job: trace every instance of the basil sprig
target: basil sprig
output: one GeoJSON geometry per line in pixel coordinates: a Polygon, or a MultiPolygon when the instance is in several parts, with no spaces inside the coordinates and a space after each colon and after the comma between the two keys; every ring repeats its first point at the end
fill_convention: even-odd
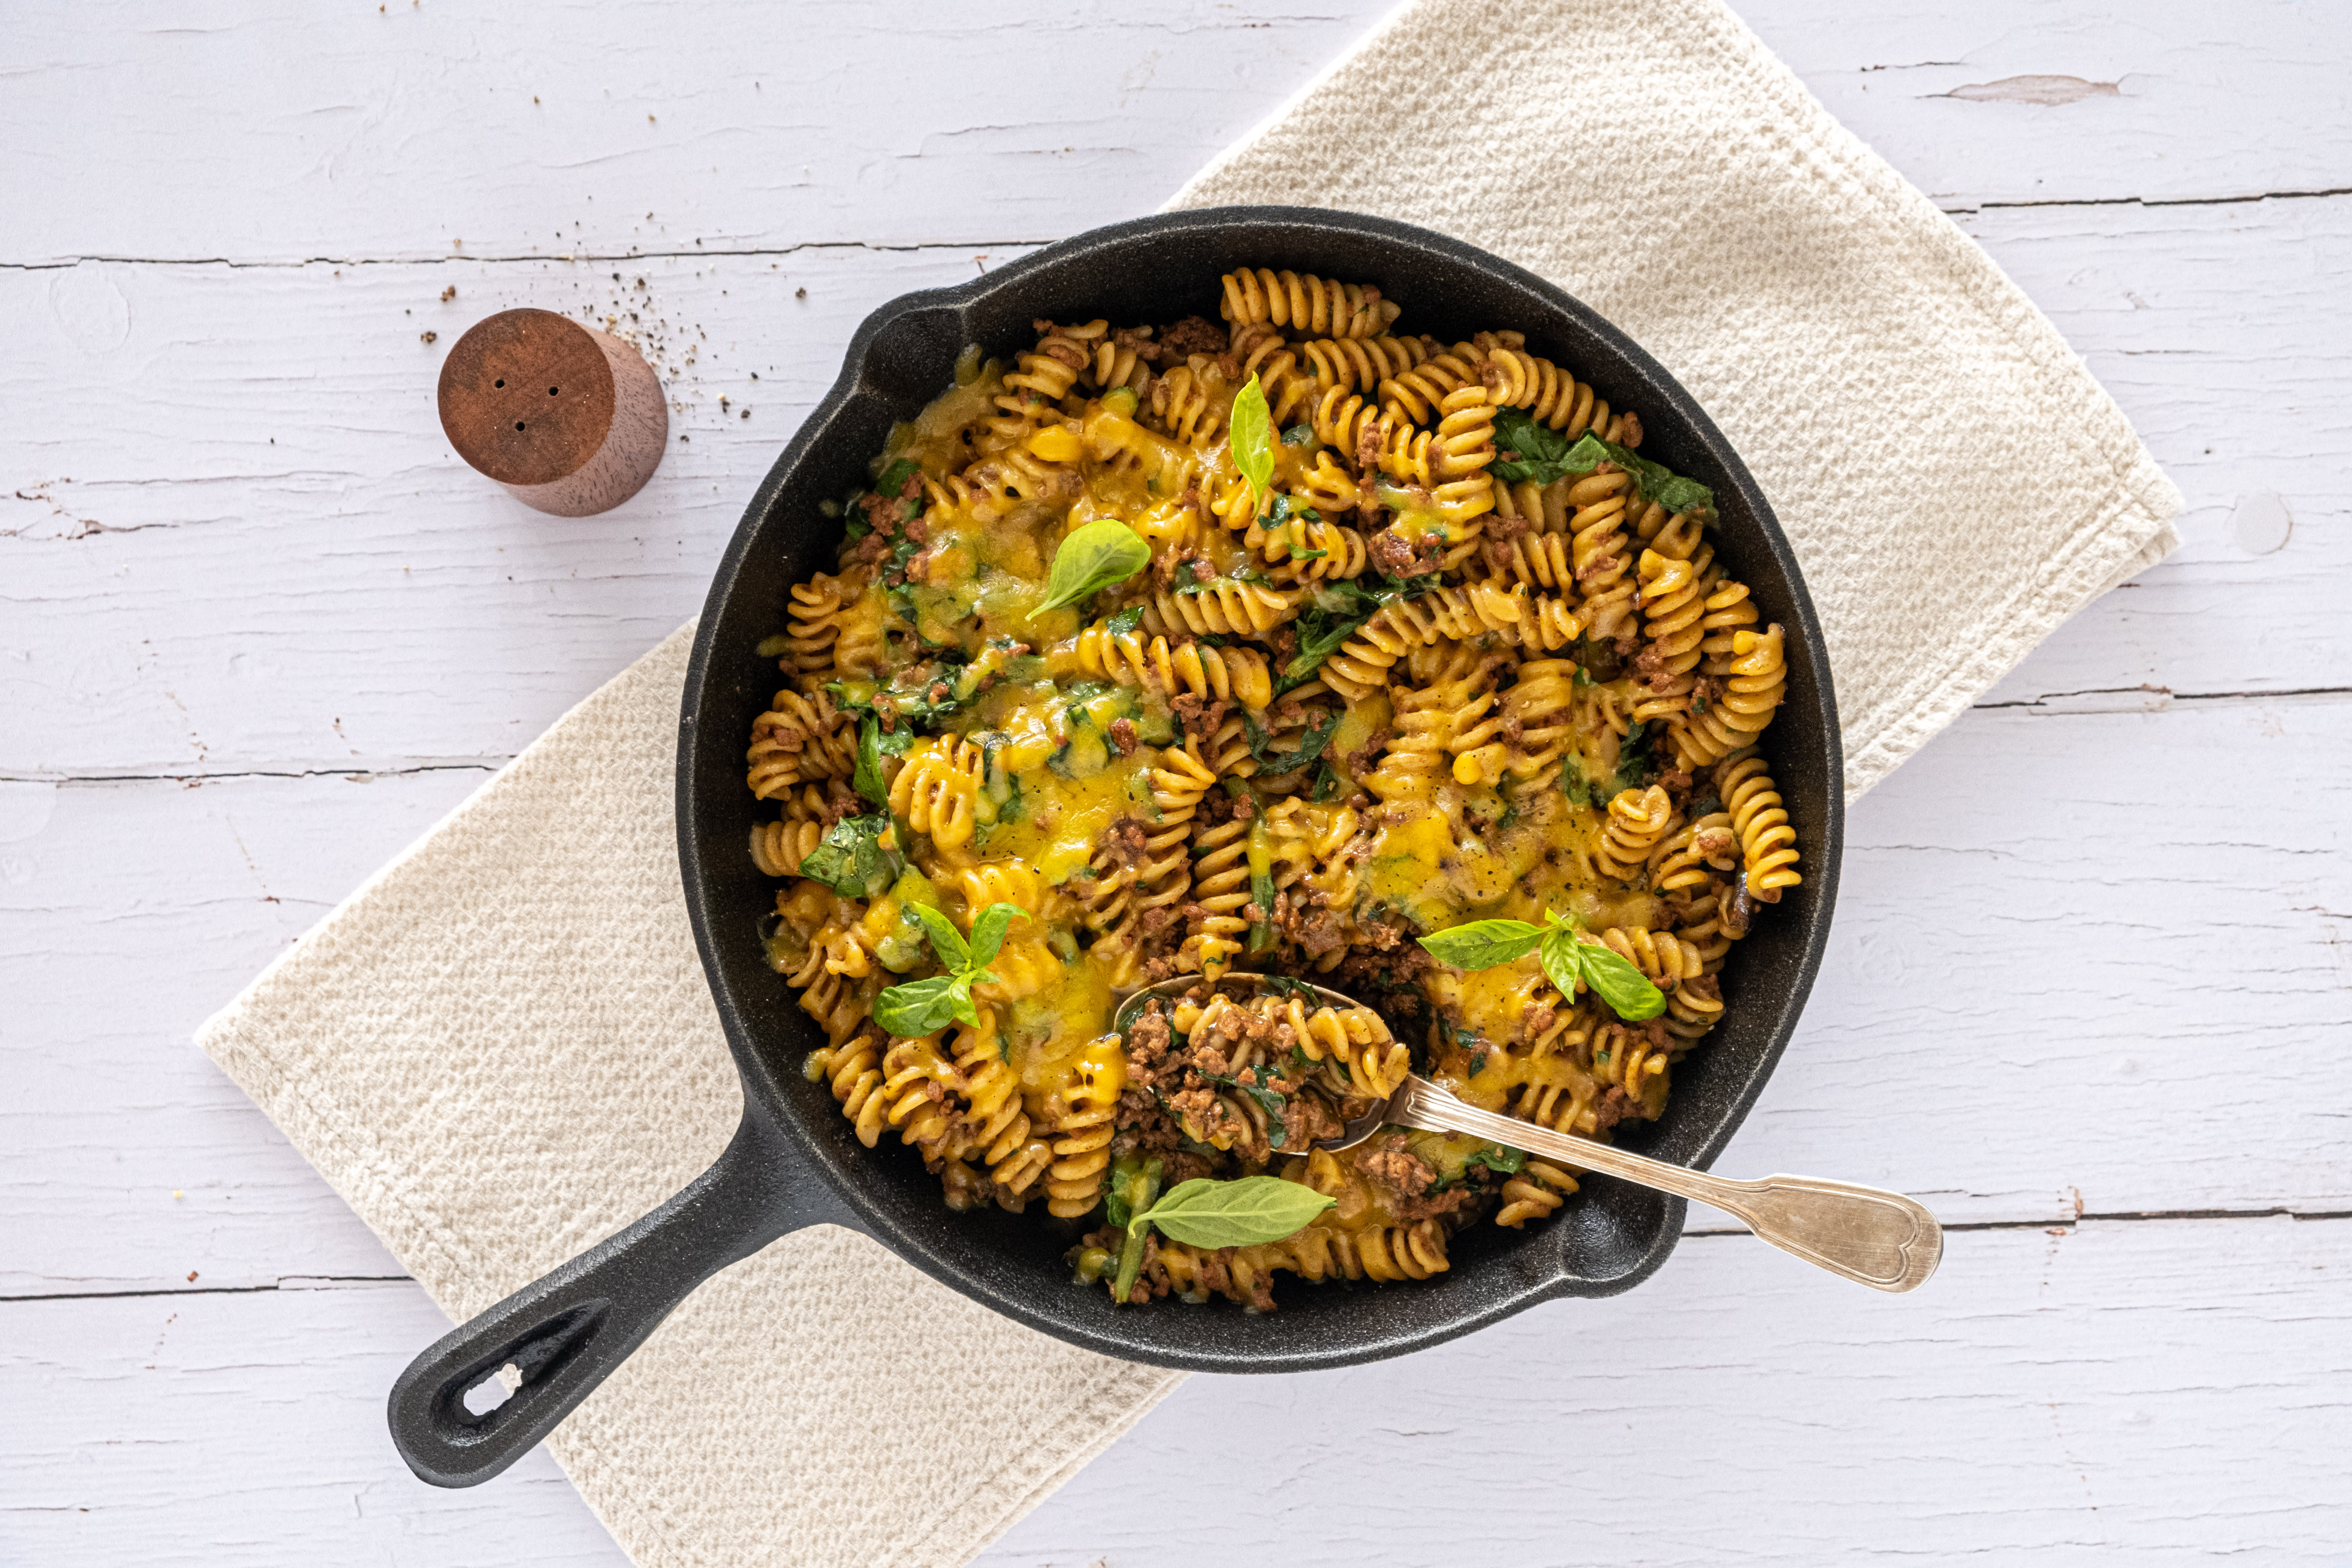
{"type": "Polygon", "coordinates": [[[1255,373],[1235,395],[1230,420],[1230,446],[1238,469],[1252,483],[1254,502],[1261,504],[1271,481],[1274,465],[1272,416],[1258,377],[1255,373]]]}
{"type": "Polygon", "coordinates": [[[1523,408],[1498,409],[1495,421],[1496,444],[1513,456],[1491,464],[1490,473],[1507,483],[1549,484],[1569,474],[1588,475],[1605,459],[1633,476],[1638,494],[1675,513],[1712,510],[1712,494],[1709,488],[1589,431],[1571,444],[1564,435],[1543,426],[1523,408]]]}
{"type": "Polygon", "coordinates": [[[1119,583],[1148,566],[1151,558],[1150,546],[1127,525],[1111,518],[1087,524],[1070,533],[1058,546],[1049,572],[1046,599],[1031,612],[1032,616],[1074,603],[1098,590],[1119,583]]]}
{"type": "Polygon", "coordinates": [[[933,1034],[956,1019],[976,1027],[979,1021],[971,993],[974,984],[1001,982],[986,966],[996,956],[1011,921],[1027,914],[1013,903],[999,902],[988,906],[973,919],[969,941],[942,912],[917,903],[908,907],[926,931],[935,955],[949,973],[885,989],[874,999],[872,1017],[892,1035],[909,1037],[933,1034]]]}
{"type": "Polygon", "coordinates": [[[1445,929],[1419,939],[1420,944],[1435,958],[1462,970],[1479,970],[1512,963],[1531,951],[1537,951],[1544,972],[1564,997],[1571,997],[1581,982],[1624,1020],[1634,1023],[1657,1016],[1664,1008],[1664,994],[1631,963],[1606,946],[1582,939],[1573,923],[1562,924],[1556,914],[1548,910],[1543,926],[1506,919],[1484,920],[1445,929]]]}

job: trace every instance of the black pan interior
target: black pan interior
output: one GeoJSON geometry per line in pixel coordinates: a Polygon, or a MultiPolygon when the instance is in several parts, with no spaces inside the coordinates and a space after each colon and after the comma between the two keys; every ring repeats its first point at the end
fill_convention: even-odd
{"type": "Polygon", "coordinates": [[[767,1100],[873,1236],[954,1288],[1048,1332],[1131,1360],[1226,1372],[1299,1370],[1398,1354],[1465,1332],[1553,1295],[1602,1295],[1628,1289],[1661,1264],[1683,1224],[1683,1203],[1599,1177],[1555,1219],[1518,1236],[1480,1225],[1454,1238],[1451,1271],[1421,1285],[1312,1285],[1282,1277],[1276,1314],[1256,1317],[1224,1304],[1115,1310],[1100,1289],[1076,1288],[1061,1258],[1073,1237],[1041,1214],[950,1213],[911,1151],[858,1146],[824,1085],[804,1080],[800,1067],[823,1037],[762,957],[757,932],[775,894],[744,851],[750,826],[766,809],[744,787],[744,752],[752,721],[772,700],[782,678],[752,647],[783,627],[789,585],[833,564],[840,527],[817,509],[863,479],[888,429],[949,385],[955,356],[971,342],[1003,358],[1032,343],[1037,319],[1165,323],[1196,312],[1216,318],[1220,275],[1244,265],[1376,284],[1404,307],[1400,327],[1453,341],[1478,330],[1520,329],[1531,346],[1642,415],[1644,453],[1712,485],[1718,500],[1717,552],[1754,592],[1765,618],[1788,627],[1789,696],[1767,740],[1774,774],[1801,837],[1806,879],[1739,945],[1724,975],[1730,1016],[1680,1068],[1663,1121],[1623,1131],[1625,1144],[1677,1163],[1706,1165],[1733,1133],[1792,1032],[1826,941],[1841,851],[1843,762],[1822,633],[1790,552],[1763,496],[1716,427],[1658,364],[1586,307],[1526,271],[1427,230],[1350,215],[1290,208],[1224,208],[1145,219],[1081,236],[959,289],[908,295],[874,312],[851,342],[842,378],[783,453],[753,499],[720,567],[701,621],[682,720],[678,808],[688,896],[714,993],[749,1093],[767,1100]]]}

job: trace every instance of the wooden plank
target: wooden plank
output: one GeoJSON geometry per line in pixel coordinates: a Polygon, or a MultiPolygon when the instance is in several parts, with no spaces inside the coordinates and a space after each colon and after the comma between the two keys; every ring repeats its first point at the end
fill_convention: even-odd
{"type": "MultiPolygon", "coordinates": [[[[2336,478],[2352,457],[2352,426],[2343,356],[2313,353],[2315,326],[2352,314],[2352,197],[2210,207],[2063,207],[1987,211],[1959,219],[2083,355],[2186,496],[2181,549],[2171,560],[2095,605],[2047,641],[1988,700],[2013,701],[2146,685],[2189,694],[2352,686],[2352,619],[2335,612],[2306,615],[2352,567],[2352,514],[2336,478]],[[2270,502],[2286,512],[2285,530],[2246,527],[2241,511],[2270,502]]],[[[1990,448],[1990,482],[2032,483],[2031,476],[2003,474],[1990,448]]]]}
{"type": "Polygon", "coordinates": [[[1046,238],[1150,210],[1355,38],[1388,0],[1314,0],[1307,5],[1178,0],[1147,8],[1029,1],[916,15],[844,2],[688,17],[652,6],[556,0],[478,14],[398,0],[336,15],[251,10],[204,29],[153,31],[133,5],[100,5],[65,26],[11,16],[0,38],[9,66],[8,145],[23,152],[0,176],[11,221],[0,261],[39,261],[89,256],[255,260],[780,250],[807,245],[1046,238]],[[89,200],[89,180],[104,169],[109,200],[89,200]]]}
{"type": "MultiPolygon", "coordinates": [[[[1373,24],[1388,0],[1068,7],[1023,0],[975,13],[912,16],[845,4],[693,16],[554,0],[484,14],[418,4],[272,12],[255,6],[201,29],[152,30],[138,7],[119,1],[0,18],[0,51],[10,62],[2,263],[113,257],[253,261],[781,249],[807,244],[1043,239],[1149,210],[1373,24]]],[[[1958,209],[1996,202],[2211,197],[2352,186],[2352,148],[2325,130],[2345,120],[2339,23],[2328,8],[2275,0],[2233,7],[2227,27],[2190,0],[2138,6],[2123,25],[2097,0],[2006,0],[1962,8],[1910,3],[1846,14],[1804,0],[1748,0],[1740,11],[1843,121],[1937,199],[1958,209]]]]}
{"type": "Polygon", "coordinates": [[[2343,54],[2342,15],[2285,0],[2231,6],[2225,27],[2190,0],[2161,0],[2124,8],[2085,1],[1996,0],[1960,7],[1917,0],[1846,9],[1792,0],[1738,0],[1737,10],[1841,121],[1948,211],[2013,203],[2204,199],[2352,187],[2352,154],[2338,133],[2352,106],[2334,61],[2343,54]]]}
{"type": "MultiPolygon", "coordinates": [[[[971,275],[971,252],[824,252],[787,259],[293,268],[104,267],[0,274],[0,312],[36,323],[0,376],[16,429],[0,468],[0,692],[14,721],[0,736],[0,776],[399,767],[425,760],[503,758],[696,608],[744,498],[837,369],[839,351],[866,310],[898,293],[971,275]],[[529,512],[454,461],[435,424],[429,389],[437,357],[463,324],[509,304],[572,302],[596,318],[635,310],[669,374],[680,440],[646,492],[614,514],[570,521],[529,512]]],[[[2352,561],[2336,477],[2352,457],[2352,369],[2301,352],[2312,324],[2349,306],[2346,270],[2319,261],[2352,247],[2352,198],[2243,206],[2008,211],[1973,220],[1994,252],[2051,308],[2189,492],[2188,551],[2056,637],[2006,685],[2000,700],[2153,684],[2191,693],[2342,686],[2352,637],[2329,584],[2352,561]],[[2284,550],[2251,555],[2236,542],[2230,519],[2246,497],[2275,494],[2299,521],[2284,550]]],[[[1988,432],[1988,483],[2032,483],[1999,470],[1997,433],[1988,432]]]]}
{"type": "Polygon", "coordinates": [[[366,878],[488,776],[485,769],[453,769],[375,778],[246,779],[189,786],[170,783],[0,784],[0,994],[11,998],[0,1017],[9,1092],[0,1098],[0,1212],[7,1215],[8,1246],[0,1249],[0,1295],[272,1285],[283,1275],[400,1276],[402,1268],[243,1093],[191,1044],[195,1026],[366,878]]]}
{"type": "Polygon", "coordinates": [[[2117,1224],[1956,1235],[1938,1277],[1914,1297],[1872,1298],[1736,1237],[1686,1241],[1651,1284],[1612,1301],[1549,1305],[1491,1331],[1378,1370],[1275,1379],[1192,1378],[1093,1467],[977,1560],[980,1568],[1192,1565],[1210,1531],[1218,1560],[1337,1567],[1361,1563],[1817,1564],[1898,1559],[2180,1561],[2192,1555],[2255,1552],[2268,1562],[2335,1563],[2352,1525],[2340,1458],[2352,1445],[2352,1224],[2282,1219],[2117,1224]],[[1171,1524],[1169,1479],[1219,1501],[1211,1523],[1171,1524]]]}
{"type": "MultiPolygon", "coordinates": [[[[1871,1296],[1734,1235],[1689,1238],[1656,1279],[1622,1299],[1554,1304],[1459,1342],[1363,1373],[1192,1380],[1120,1444],[978,1559],[983,1568],[1199,1563],[1201,1542],[1169,1522],[1169,1487],[1219,1499],[1213,1525],[1222,1560],[1323,1565],[1452,1561],[1468,1547],[1482,1563],[1824,1563],[1897,1552],[2179,1555],[2259,1546],[2269,1561],[2329,1561],[2352,1526],[2338,1459],[2352,1442],[2352,1222],[2276,1219],[2079,1224],[1956,1234],[1937,1279],[1911,1298],[1871,1296]],[[1366,1474],[1409,1478],[1367,1492],[1366,1474]]],[[[625,1562],[541,1452],[479,1491],[439,1492],[410,1479],[383,1436],[383,1391],[442,1320],[413,1284],[6,1304],[0,1376],[11,1409],[42,1416],[0,1426],[0,1543],[13,1562],[186,1564],[383,1561],[614,1563],[625,1562]]]]}
{"type": "MultiPolygon", "coordinates": [[[[2352,700],[2178,705],[2158,714],[1975,712],[1857,807],[1832,946],[1799,1037],[1722,1169],[1832,1174],[1915,1191],[1951,1221],[2001,1221],[2158,1210],[2352,1208],[2352,1157],[2333,1109],[2352,1100],[2352,1062],[2330,1047],[2352,1024],[2347,979],[2352,791],[2337,761],[2352,751],[2352,700]],[[2247,779],[2265,780],[2261,810],[2243,810],[2247,779]]],[[[397,1266],[238,1093],[186,1043],[195,1023],[485,775],[446,771],[392,776],[6,786],[0,796],[15,841],[0,845],[0,994],[30,998],[0,1025],[19,1069],[0,1109],[0,1203],[19,1218],[0,1267],[0,1295],[220,1285],[269,1284],[283,1275],[394,1274],[397,1266]]]]}
{"type": "Polygon", "coordinates": [[[17,1418],[0,1426],[0,1560],[29,1563],[262,1564],[483,1563],[625,1568],[628,1562],[543,1448],[532,1451],[494,1486],[446,1491],[415,1480],[393,1450],[383,1422],[385,1394],[408,1360],[448,1328],[420,1286],[404,1279],[366,1286],[297,1281],[270,1291],[9,1302],[0,1340],[0,1386],[17,1418]]]}

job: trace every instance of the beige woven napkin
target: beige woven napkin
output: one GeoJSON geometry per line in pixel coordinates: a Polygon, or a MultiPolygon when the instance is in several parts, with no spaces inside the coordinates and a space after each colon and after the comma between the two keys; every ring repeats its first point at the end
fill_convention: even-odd
{"type": "MultiPolygon", "coordinates": [[[[1179,203],[1283,202],[1357,207],[1445,229],[1528,265],[1589,300],[1658,354],[1719,421],[1777,503],[1829,629],[1856,791],[1884,775],[2090,595],[2168,551],[2178,498],[2078,360],[2014,288],[1926,201],[1839,128],[1728,12],[1706,0],[1614,0],[1530,9],[1519,0],[1427,0],[1402,14],[1184,191],[1179,203]]],[[[469,1315],[625,1224],[704,1168],[734,1128],[740,1095],[688,933],[672,833],[672,749],[688,637],[682,630],[583,704],[205,1024],[199,1038],[456,1319],[469,1315]]],[[[708,1282],[550,1441],[556,1457],[631,1556],[642,1564],[960,1563],[1083,1465],[1175,1384],[1173,1374],[1101,1359],[993,1317],[854,1235],[826,1227],[788,1237],[708,1282]]]]}

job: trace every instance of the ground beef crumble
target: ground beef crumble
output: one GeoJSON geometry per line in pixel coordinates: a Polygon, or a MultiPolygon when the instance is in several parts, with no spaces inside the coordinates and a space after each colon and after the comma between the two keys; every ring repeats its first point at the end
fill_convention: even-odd
{"type": "Polygon", "coordinates": [[[1229,348],[1229,336],[1225,326],[1195,314],[1162,329],[1158,335],[1161,363],[1179,363],[1194,354],[1221,355],[1229,348]]]}
{"type": "Polygon", "coordinates": [[[1442,544],[1436,540],[1424,540],[1418,546],[1402,537],[1391,529],[1384,529],[1368,542],[1368,555],[1378,569],[1392,577],[1404,578],[1424,575],[1438,571],[1442,563],[1442,544]]]}

